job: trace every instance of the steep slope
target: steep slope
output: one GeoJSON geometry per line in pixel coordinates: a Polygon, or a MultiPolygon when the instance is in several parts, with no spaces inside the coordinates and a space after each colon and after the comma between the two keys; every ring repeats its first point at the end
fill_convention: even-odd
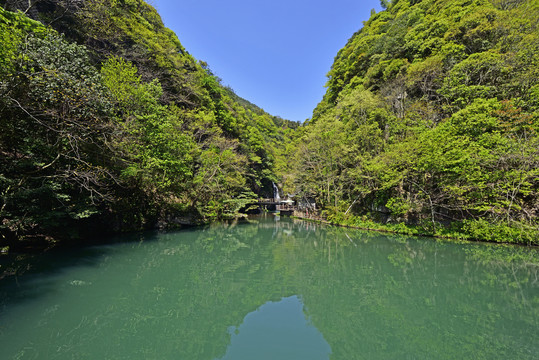
{"type": "Polygon", "coordinates": [[[538,1],[474,0],[395,0],[387,3],[388,9],[372,16],[337,55],[328,76],[327,91],[298,145],[295,187],[304,194],[315,197],[332,220],[378,228],[371,220],[387,223],[393,230],[442,235],[455,232],[463,236],[488,240],[530,243],[537,243],[539,236],[539,31],[539,5],[538,1]]]}
{"type": "Polygon", "coordinates": [[[271,116],[223,87],[205,63],[196,61],[183,47],[175,34],[165,28],[155,9],[142,0],[48,1],[8,1],[0,9],[0,29],[3,35],[0,45],[0,125],[3,131],[0,135],[1,167],[0,178],[1,246],[17,246],[19,240],[72,238],[100,230],[127,230],[184,223],[197,223],[233,216],[253,198],[271,193],[271,182],[277,180],[273,172],[277,145],[289,136],[296,124],[271,116]],[[27,14],[5,11],[19,9],[27,14]]]}

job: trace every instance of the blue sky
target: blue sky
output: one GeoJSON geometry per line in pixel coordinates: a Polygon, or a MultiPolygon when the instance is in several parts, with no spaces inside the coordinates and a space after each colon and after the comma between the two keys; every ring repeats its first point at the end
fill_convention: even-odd
{"type": "Polygon", "coordinates": [[[303,121],[312,116],[312,111],[325,93],[326,74],[330,69],[336,54],[346,43],[353,33],[362,27],[362,21],[369,19],[371,8],[381,12],[380,0],[324,0],[273,0],[269,1],[243,0],[220,1],[216,0],[148,0],[160,14],[166,26],[175,32],[184,46],[196,59],[206,61],[214,73],[222,79],[222,83],[231,87],[237,94],[262,108],[271,114],[295,121],[303,121]]]}

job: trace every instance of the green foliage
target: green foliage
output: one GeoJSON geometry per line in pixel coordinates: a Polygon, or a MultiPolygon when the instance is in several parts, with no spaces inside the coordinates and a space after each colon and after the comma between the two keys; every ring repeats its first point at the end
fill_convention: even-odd
{"type": "MultiPolygon", "coordinates": [[[[0,27],[4,36],[0,42],[0,92],[2,133],[0,137],[1,164],[0,179],[1,242],[16,248],[19,240],[38,238],[49,241],[63,237],[73,237],[87,226],[112,229],[118,231],[188,223],[192,224],[236,216],[258,197],[265,197],[272,191],[270,182],[278,180],[273,167],[281,142],[289,141],[294,123],[272,116],[223,87],[205,64],[196,62],[185,50],[175,35],[164,27],[154,8],[140,0],[124,1],[101,0],[89,2],[83,7],[67,6],[53,24],[66,35],[61,35],[22,15],[0,9],[0,27]]],[[[31,13],[38,19],[51,18],[57,9],[36,7],[31,13]]]]}
{"type": "MultiPolygon", "coordinates": [[[[59,4],[63,13],[52,23],[63,35],[19,13],[0,10],[0,96],[1,154],[0,186],[3,246],[32,235],[50,239],[57,236],[63,223],[73,230],[96,224],[120,230],[188,222],[195,223],[233,217],[257,197],[270,197],[273,181],[287,192],[315,199],[333,221],[407,233],[448,235],[497,241],[535,243],[538,226],[539,110],[539,44],[537,28],[539,8],[534,1],[384,1],[385,12],[375,13],[338,53],[328,77],[327,92],[305,127],[273,116],[224,88],[205,62],[198,62],[187,53],[176,36],[163,25],[155,9],[143,1],[96,0],[79,7],[59,4]]],[[[36,19],[56,18],[58,7],[35,8],[36,19]]]]}
{"type": "Polygon", "coordinates": [[[30,33],[21,32],[17,26],[6,29],[7,39],[15,39],[16,55],[9,59],[10,71],[1,74],[3,110],[0,122],[4,131],[0,136],[0,149],[3,155],[0,190],[2,197],[1,213],[3,219],[1,232],[5,242],[10,243],[28,235],[41,236],[52,235],[60,232],[62,227],[92,216],[97,213],[98,204],[109,196],[108,187],[113,174],[106,169],[106,163],[98,154],[104,151],[110,131],[108,120],[110,105],[98,73],[91,65],[84,48],[67,42],[53,31],[37,27],[40,31],[31,32],[35,25],[31,22],[30,33]]]}
{"type": "Polygon", "coordinates": [[[539,166],[537,99],[537,54],[539,39],[536,25],[539,18],[539,9],[533,1],[504,2],[476,1],[402,1],[384,2],[385,11],[373,15],[339,52],[328,76],[327,92],[297,144],[296,190],[316,198],[331,220],[352,225],[360,215],[359,226],[406,232],[418,228],[420,234],[447,235],[494,241],[537,244],[539,184],[536,170],[539,166]],[[372,220],[381,221],[384,225],[371,225],[372,220]],[[328,192],[335,201],[328,201],[328,192]]]}
{"type": "Polygon", "coordinates": [[[470,220],[465,222],[464,229],[472,238],[484,240],[488,241],[517,243],[533,245],[538,245],[539,232],[538,229],[530,226],[529,224],[516,222],[514,223],[491,223],[482,218],[477,220],[470,220]]]}
{"type": "Polygon", "coordinates": [[[126,62],[123,58],[116,56],[111,56],[101,68],[101,74],[104,80],[104,83],[120,106],[128,108],[136,106],[139,99],[135,98],[136,89],[138,89],[141,81],[140,76],[137,75],[138,71],[136,67],[132,63],[126,62]]]}

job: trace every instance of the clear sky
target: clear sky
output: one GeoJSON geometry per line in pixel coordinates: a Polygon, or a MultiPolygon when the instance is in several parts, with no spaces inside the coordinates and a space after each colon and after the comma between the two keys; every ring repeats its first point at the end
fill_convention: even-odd
{"type": "Polygon", "coordinates": [[[246,0],[148,0],[160,14],[166,26],[174,31],[187,51],[198,60],[206,61],[213,72],[222,79],[223,85],[228,85],[240,96],[250,101],[270,113],[290,120],[301,121],[311,117],[312,111],[325,93],[326,76],[338,51],[356,31],[362,27],[362,22],[369,18],[371,10],[381,11],[380,0],[272,0],[268,1],[246,0]]]}

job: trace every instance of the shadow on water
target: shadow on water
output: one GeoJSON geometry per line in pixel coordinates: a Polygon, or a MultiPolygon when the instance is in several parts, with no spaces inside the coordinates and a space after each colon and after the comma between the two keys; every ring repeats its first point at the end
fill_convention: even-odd
{"type": "Polygon", "coordinates": [[[119,236],[110,236],[87,241],[83,244],[72,245],[68,243],[51,249],[44,253],[39,254],[25,253],[12,253],[0,256],[0,307],[4,307],[14,302],[20,304],[25,301],[34,300],[50,292],[54,292],[55,287],[52,279],[63,274],[68,273],[71,269],[79,267],[94,267],[105,257],[109,255],[116,245],[137,244],[158,240],[159,234],[155,231],[146,231],[148,232],[131,233],[119,236]],[[35,286],[36,281],[40,283],[39,287],[35,286]]]}

